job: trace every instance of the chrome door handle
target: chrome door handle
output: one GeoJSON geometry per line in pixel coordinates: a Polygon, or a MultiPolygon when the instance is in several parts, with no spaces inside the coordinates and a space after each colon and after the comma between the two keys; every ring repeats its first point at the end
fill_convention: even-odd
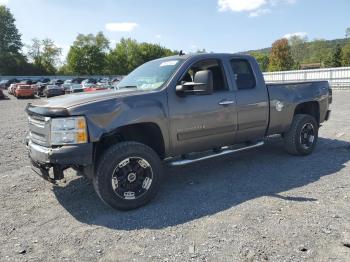
{"type": "Polygon", "coordinates": [[[223,106],[228,105],[236,103],[235,102],[231,100],[225,100],[220,102],[219,101],[219,105],[225,105],[223,106]]]}

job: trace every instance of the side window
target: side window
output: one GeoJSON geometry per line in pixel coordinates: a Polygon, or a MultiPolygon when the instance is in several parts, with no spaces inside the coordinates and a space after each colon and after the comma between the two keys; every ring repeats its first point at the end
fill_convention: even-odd
{"type": "Polygon", "coordinates": [[[241,59],[235,59],[231,60],[231,67],[233,71],[234,74],[237,87],[240,90],[247,89],[251,89],[255,88],[256,84],[256,82],[254,74],[250,64],[247,60],[241,59]]]}
{"type": "Polygon", "coordinates": [[[225,91],[229,90],[226,80],[226,78],[220,61],[216,59],[209,59],[201,61],[191,66],[191,67],[187,72],[182,78],[180,82],[190,82],[194,81],[194,77],[196,73],[197,72],[203,70],[209,70],[212,72],[213,78],[213,91],[216,92],[225,91]]]}

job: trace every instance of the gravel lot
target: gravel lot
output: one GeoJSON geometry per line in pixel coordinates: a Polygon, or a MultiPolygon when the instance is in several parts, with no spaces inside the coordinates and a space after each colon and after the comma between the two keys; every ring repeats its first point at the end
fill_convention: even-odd
{"type": "Polygon", "coordinates": [[[292,157],[283,152],[280,138],[271,139],[263,148],[179,168],[165,167],[167,178],[158,197],[146,207],[130,212],[115,211],[103,205],[95,194],[92,186],[84,178],[75,176],[73,172],[67,172],[67,182],[54,186],[31,173],[24,143],[26,131],[26,116],[23,109],[30,100],[18,100],[12,96],[7,100],[0,100],[0,261],[7,261],[204,261],[350,261],[350,91],[334,91],[333,113],[330,120],[321,128],[318,147],[312,156],[305,157],[292,157]]]}

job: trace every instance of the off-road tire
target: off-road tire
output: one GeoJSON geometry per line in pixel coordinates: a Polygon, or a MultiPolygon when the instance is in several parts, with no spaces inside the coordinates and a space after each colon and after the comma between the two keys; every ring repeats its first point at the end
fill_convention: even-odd
{"type": "Polygon", "coordinates": [[[93,179],[93,185],[96,192],[103,202],[113,208],[120,210],[131,210],[143,206],[154,198],[159,190],[162,179],[162,164],[160,158],[154,150],[143,144],[136,142],[120,142],[108,148],[99,159],[93,179]],[[149,164],[153,175],[150,187],[139,197],[135,199],[126,199],[118,195],[114,190],[112,180],[115,171],[123,160],[128,158],[140,158],[146,160],[149,164]]]}
{"type": "Polygon", "coordinates": [[[305,114],[296,114],[293,119],[292,124],[288,132],[284,133],[283,137],[284,141],[285,150],[290,154],[303,156],[308,155],[312,153],[317,143],[318,137],[318,130],[319,126],[316,120],[313,116],[305,114]],[[302,130],[306,125],[312,126],[313,130],[313,140],[310,144],[310,146],[306,148],[301,142],[302,130]]]}

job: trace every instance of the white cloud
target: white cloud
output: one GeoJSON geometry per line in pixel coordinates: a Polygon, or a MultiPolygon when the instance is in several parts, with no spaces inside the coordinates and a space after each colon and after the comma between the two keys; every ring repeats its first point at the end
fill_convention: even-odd
{"type": "Polygon", "coordinates": [[[137,23],[129,22],[123,22],[119,23],[107,23],[105,26],[106,30],[114,32],[129,32],[134,30],[138,25],[137,23]]]}
{"type": "Polygon", "coordinates": [[[219,0],[218,3],[219,11],[228,11],[230,10],[234,12],[251,11],[256,10],[267,4],[267,0],[219,0]]]}
{"type": "Polygon", "coordinates": [[[162,35],[158,34],[154,36],[156,37],[155,38],[159,39],[162,38],[162,35]]]}
{"type": "Polygon", "coordinates": [[[250,12],[249,15],[249,17],[255,17],[270,13],[272,11],[269,9],[258,9],[258,10],[250,12]]]}
{"type": "Polygon", "coordinates": [[[0,5],[4,5],[8,4],[9,0],[0,0],[0,5]]]}
{"type": "Polygon", "coordinates": [[[302,38],[306,38],[308,35],[308,33],[306,32],[297,32],[293,33],[289,33],[283,36],[285,38],[289,39],[294,36],[297,36],[302,38]]]}
{"type": "Polygon", "coordinates": [[[251,17],[255,17],[272,12],[270,8],[280,4],[292,4],[296,2],[298,0],[218,0],[218,10],[221,12],[229,11],[236,12],[249,12],[249,16],[251,17]]]}

